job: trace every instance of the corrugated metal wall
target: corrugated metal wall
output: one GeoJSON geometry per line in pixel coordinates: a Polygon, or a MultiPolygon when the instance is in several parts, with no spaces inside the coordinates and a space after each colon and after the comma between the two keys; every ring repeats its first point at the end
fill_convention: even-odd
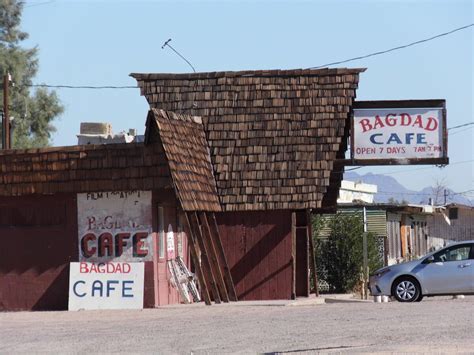
{"type": "Polygon", "coordinates": [[[290,299],[292,291],[292,274],[291,211],[263,211],[261,212],[232,212],[216,214],[220,234],[227,260],[231,269],[232,276],[239,300],[253,300],[290,299]]]}
{"type": "Polygon", "coordinates": [[[402,258],[402,250],[400,230],[401,222],[401,215],[392,213],[387,213],[387,228],[388,250],[388,254],[389,264],[391,259],[394,260],[402,258]]]}
{"type": "MultiPolygon", "coordinates": [[[[378,210],[366,209],[367,220],[367,224],[368,232],[371,232],[380,237],[387,237],[387,225],[386,212],[383,210],[378,210]]],[[[334,216],[335,215],[322,215],[322,217],[325,222],[325,226],[321,229],[319,237],[329,237],[330,233],[329,223],[334,216]]],[[[338,212],[343,213],[358,213],[363,219],[363,212],[362,208],[350,208],[346,209],[339,209],[338,212]]]]}

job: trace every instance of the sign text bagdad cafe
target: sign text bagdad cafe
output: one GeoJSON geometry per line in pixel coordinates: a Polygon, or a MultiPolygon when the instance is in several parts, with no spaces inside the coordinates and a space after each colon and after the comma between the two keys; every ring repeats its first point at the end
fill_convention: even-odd
{"type": "Polygon", "coordinates": [[[103,309],[139,309],[143,308],[144,277],[144,263],[130,263],[126,262],[110,263],[100,263],[76,262],[70,264],[70,273],[69,300],[68,309],[72,311],[76,310],[103,309]]]}
{"type": "Polygon", "coordinates": [[[151,191],[112,191],[108,192],[81,193],[77,195],[78,215],[79,262],[70,264],[69,310],[90,309],[138,309],[143,307],[144,261],[151,261],[153,256],[152,239],[152,198],[151,191]]]}
{"type": "Polygon", "coordinates": [[[78,194],[78,232],[80,261],[96,262],[125,261],[132,261],[139,262],[152,260],[152,218],[151,191],[117,191],[115,192],[106,192],[78,194]]]}
{"type": "MultiPolygon", "coordinates": [[[[402,102],[396,102],[398,107],[374,107],[373,101],[371,105],[365,105],[369,108],[354,108],[352,144],[352,159],[356,161],[390,161],[400,164],[406,164],[415,162],[422,163],[442,163],[447,162],[446,141],[445,107],[402,107],[402,102]]],[[[411,106],[416,105],[416,102],[410,101],[411,106]]],[[[365,107],[363,103],[359,103],[359,107],[365,107]]]]}

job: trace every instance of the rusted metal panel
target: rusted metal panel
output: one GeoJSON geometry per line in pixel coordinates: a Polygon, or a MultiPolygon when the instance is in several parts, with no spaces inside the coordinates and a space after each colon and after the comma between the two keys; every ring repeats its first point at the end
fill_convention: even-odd
{"type": "Polygon", "coordinates": [[[238,300],[281,299],[290,299],[292,292],[292,266],[291,249],[292,245],[291,232],[291,211],[284,211],[249,212],[235,212],[217,213],[216,217],[223,246],[231,272],[237,294],[238,300]]]}
{"type": "Polygon", "coordinates": [[[77,224],[77,216],[75,194],[63,194],[62,195],[15,197],[8,197],[0,198],[0,211],[16,211],[20,213],[2,213],[0,219],[0,241],[2,245],[0,249],[0,310],[62,310],[67,309],[68,299],[68,284],[69,262],[78,261],[77,224]]]}

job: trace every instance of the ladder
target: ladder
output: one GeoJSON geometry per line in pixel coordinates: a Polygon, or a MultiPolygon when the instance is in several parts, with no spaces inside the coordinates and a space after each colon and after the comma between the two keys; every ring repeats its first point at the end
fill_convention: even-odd
{"type": "Polygon", "coordinates": [[[169,260],[167,262],[171,277],[171,283],[178,291],[185,304],[191,303],[191,299],[190,294],[192,295],[192,300],[199,303],[200,299],[199,293],[197,289],[194,276],[186,267],[182,258],[179,255],[177,258],[169,260]]]}

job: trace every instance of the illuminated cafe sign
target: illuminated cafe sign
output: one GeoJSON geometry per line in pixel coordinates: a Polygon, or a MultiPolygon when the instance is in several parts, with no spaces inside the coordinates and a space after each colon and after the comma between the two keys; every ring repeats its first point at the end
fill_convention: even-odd
{"type": "Polygon", "coordinates": [[[445,100],[411,100],[409,101],[364,101],[355,103],[353,113],[351,143],[351,160],[355,165],[396,164],[448,164],[447,149],[447,140],[445,100]]]}

